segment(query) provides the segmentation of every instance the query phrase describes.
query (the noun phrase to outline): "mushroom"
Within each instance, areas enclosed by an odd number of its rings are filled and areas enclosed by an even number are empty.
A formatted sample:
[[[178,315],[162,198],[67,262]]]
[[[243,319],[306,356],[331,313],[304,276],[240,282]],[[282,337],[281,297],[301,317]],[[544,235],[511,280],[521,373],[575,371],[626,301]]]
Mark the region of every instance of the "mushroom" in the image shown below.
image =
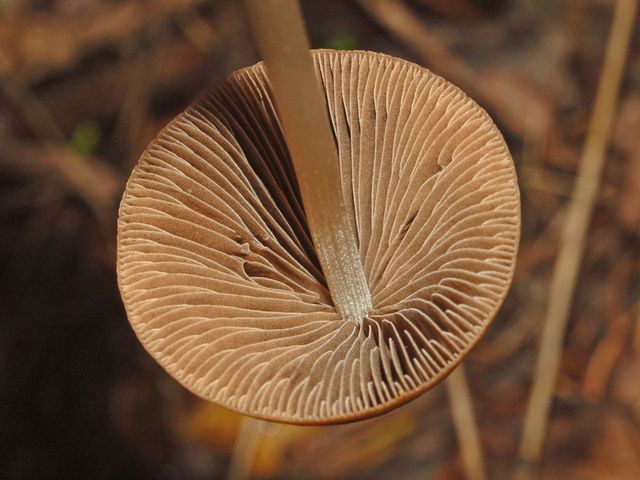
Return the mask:
[[[339,156],[341,189],[355,218],[359,254],[372,305],[358,316],[346,315],[335,307],[309,230],[296,178],[274,105],[270,84],[263,63],[234,72],[172,121],[146,149],[128,182],[119,211],[117,265],[119,286],[130,322],[145,348],[180,383],[199,396],[253,417],[296,424],[333,424],[375,416],[410,401],[439,382],[456,367],[484,333],[504,299],[513,275],[520,225],[519,193],[512,161],[503,138],[485,111],[456,87],[426,69],[403,60],[372,52],[315,50],[312,57],[324,89]]]

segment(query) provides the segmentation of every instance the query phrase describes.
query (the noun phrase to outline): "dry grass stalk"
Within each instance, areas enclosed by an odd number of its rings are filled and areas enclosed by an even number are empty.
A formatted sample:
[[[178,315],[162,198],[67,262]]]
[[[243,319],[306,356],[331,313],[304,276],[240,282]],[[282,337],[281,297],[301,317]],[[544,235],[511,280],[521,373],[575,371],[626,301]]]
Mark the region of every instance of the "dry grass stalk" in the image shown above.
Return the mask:
[[[451,373],[445,382],[447,389],[452,415],[457,437],[459,443],[462,462],[466,477],[470,480],[483,480],[487,479],[484,457],[478,428],[468,383],[463,363]]]
[[[525,467],[517,472],[519,476],[526,477],[531,473],[527,468],[540,459],[548,422],[548,416],[562,352],[562,346],[572,299],[576,284],[590,219],[597,198],[610,130],[614,114],[633,25],[636,18],[638,0],[619,0],[616,6],[603,67],[577,177],[566,215],[550,288],[548,305],[541,340],[541,344],[534,377],[534,381],[526,414],[520,449],[520,455]]]
[[[242,421],[234,447],[228,472],[227,473],[227,480],[245,480],[249,478],[251,471],[260,442],[261,436],[261,425],[265,422],[249,417],[245,417]]]

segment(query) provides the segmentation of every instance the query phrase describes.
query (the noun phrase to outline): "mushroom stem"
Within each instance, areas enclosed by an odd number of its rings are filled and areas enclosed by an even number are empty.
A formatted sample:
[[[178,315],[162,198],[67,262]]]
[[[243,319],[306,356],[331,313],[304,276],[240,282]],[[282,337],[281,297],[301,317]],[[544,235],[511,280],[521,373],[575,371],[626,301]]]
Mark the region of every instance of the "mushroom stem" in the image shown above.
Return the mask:
[[[316,74],[300,9],[297,0],[245,0],[250,22],[267,70],[275,102],[289,152],[291,156],[313,242],[333,301],[341,317],[361,323],[372,306],[371,296],[359,253],[354,214],[347,206],[343,196],[340,167],[334,136],[329,120],[326,99],[320,88],[319,80]]]

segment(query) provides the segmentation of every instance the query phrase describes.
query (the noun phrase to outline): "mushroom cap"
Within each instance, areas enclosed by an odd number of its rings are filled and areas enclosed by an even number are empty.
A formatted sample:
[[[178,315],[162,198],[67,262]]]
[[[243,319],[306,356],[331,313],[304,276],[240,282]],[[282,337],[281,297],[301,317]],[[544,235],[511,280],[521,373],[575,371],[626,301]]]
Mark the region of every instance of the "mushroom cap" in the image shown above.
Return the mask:
[[[119,211],[117,259],[118,282],[129,319],[142,344],[168,372],[193,393],[244,414],[274,421],[302,424],[344,423],[377,415],[409,401],[438,383],[463,359],[489,325],[506,295],[514,270],[520,227],[519,193],[513,163],[502,136],[484,110],[452,84],[413,63],[377,53],[321,50],[312,53],[325,92],[338,149],[344,197],[355,215],[361,257],[374,304],[365,320],[341,318],[333,305],[311,241],[290,157],[279,125],[264,66],[260,63],[233,73],[175,118],[149,145],[129,179]]]

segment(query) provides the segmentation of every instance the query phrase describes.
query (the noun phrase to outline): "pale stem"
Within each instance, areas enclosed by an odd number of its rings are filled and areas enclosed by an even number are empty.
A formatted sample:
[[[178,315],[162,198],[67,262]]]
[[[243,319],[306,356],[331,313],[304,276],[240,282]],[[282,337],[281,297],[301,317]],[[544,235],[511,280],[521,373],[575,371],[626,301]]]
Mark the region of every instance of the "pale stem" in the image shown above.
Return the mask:
[[[260,52],[264,60],[274,99],[300,190],[308,225],[333,302],[341,318],[361,323],[372,306],[370,293],[359,254],[354,215],[347,207],[343,197],[339,162],[325,98],[316,74],[300,9],[297,0],[245,0],[245,4]],[[247,418],[243,421],[234,449],[228,476],[229,480],[243,480],[249,478],[260,437],[258,420]]]
[[[316,74],[300,9],[297,0],[244,0],[258,46],[265,63],[278,113],[299,186],[310,232],[334,304],[341,318],[361,322],[372,306],[370,293],[359,254],[354,215],[344,200],[339,162],[325,97]]]

